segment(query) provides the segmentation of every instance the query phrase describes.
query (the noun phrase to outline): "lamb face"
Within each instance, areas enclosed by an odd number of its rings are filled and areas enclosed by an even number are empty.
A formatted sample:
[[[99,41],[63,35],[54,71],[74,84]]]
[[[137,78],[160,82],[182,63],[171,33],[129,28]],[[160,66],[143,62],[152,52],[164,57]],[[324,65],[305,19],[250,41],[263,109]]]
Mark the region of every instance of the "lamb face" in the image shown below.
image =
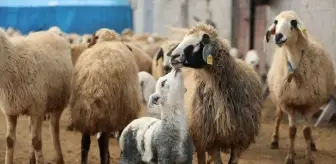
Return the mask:
[[[285,44],[289,44],[296,43],[298,39],[299,35],[303,34],[304,30],[302,27],[303,25],[296,13],[293,11],[283,11],[278,15],[276,16],[274,21],[266,33],[266,41],[268,42],[270,38],[271,35],[275,35],[274,40],[276,44],[280,47]]]
[[[157,83],[156,84],[156,93],[152,94],[149,99],[149,107],[153,107],[154,104],[157,105],[161,104],[162,105],[166,103],[167,102],[175,102],[183,100],[184,93],[186,92],[184,85],[183,72],[179,69],[173,69],[171,72],[164,76],[158,79]],[[183,93],[181,94],[178,93]]]

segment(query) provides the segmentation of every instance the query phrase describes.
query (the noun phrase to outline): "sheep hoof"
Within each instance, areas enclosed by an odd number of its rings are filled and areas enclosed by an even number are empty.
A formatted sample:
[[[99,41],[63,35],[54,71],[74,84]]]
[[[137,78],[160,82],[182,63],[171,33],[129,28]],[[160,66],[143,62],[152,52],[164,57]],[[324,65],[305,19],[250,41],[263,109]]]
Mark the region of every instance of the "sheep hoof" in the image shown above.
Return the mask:
[[[70,131],[74,131],[74,127],[73,124],[71,124],[67,126],[67,130]]]
[[[36,164],[36,159],[34,158],[30,158],[30,162],[28,163],[32,164]]]
[[[279,145],[278,141],[272,141],[271,144],[270,148],[273,149],[279,149]]]
[[[306,158],[306,164],[315,164],[314,160],[311,158]]]
[[[313,151],[317,151],[317,149],[315,143],[311,143],[311,150]]]
[[[293,157],[294,156],[288,155],[287,155],[285,159],[285,164],[295,164]]]
[[[53,163],[58,164],[64,164],[64,162],[63,158],[56,158]]]

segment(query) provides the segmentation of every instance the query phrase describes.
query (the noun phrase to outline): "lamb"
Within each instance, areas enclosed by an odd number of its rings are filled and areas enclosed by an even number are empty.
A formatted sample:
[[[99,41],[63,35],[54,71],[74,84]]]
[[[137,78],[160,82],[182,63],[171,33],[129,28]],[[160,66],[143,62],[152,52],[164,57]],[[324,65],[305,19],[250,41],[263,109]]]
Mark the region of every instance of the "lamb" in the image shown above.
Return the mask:
[[[91,141],[89,136],[102,132],[98,140],[100,152],[101,163],[109,163],[109,156],[108,147],[109,135],[113,132],[121,131],[125,127],[133,120],[137,118],[141,108],[140,95],[140,90],[137,77],[138,69],[129,49],[122,42],[102,42],[87,49],[80,55],[74,67],[74,71],[72,79],[72,86],[69,106],[71,118],[74,128],[79,130],[82,134],[82,148],[81,163],[87,163],[88,153]]]
[[[278,48],[275,50],[273,60],[267,76],[267,82],[269,87],[270,97],[277,107],[275,124],[272,137],[271,148],[279,148],[279,126],[281,118],[284,112],[288,114],[289,126],[289,148],[285,159],[285,163],[290,164],[294,163],[294,142],[296,134],[296,120],[295,113],[301,113],[305,119],[303,133],[306,143],[305,156],[307,163],[314,163],[311,151],[316,151],[316,145],[312,137],[311,127],[312,119],[312,115],[318,111],[320,106],[326,103],[333,92],[335,77],[331,58],[323,46],[319,43],[310,35],[306,31],[303,24],[298,15],[293,10],[280,12],[276,17],[273,24],[271,25],[266,33],[266,41],[269,41],[271,35],[275,35],[274,41]]]
[[[50,121],[51,135],[53,139],[54,147],[56,153],[55,162],[58,164],[64,163],[60,142],[59,129],[59,121],[63,110],[68,102],[70,95],[70,90],[72,67],[70,55],[70,48],[64,39],[59,36],[49,32],[43,31],[34,33],[26,37],[7,38],[4,31],[0,31],[0,45],[1,53],[0,68],[1,72],[0,91],[0,96],[1,100],[0,107],[5,115],[7,122],[6,149],[5,164],[13,164],[14,149],[16,138],[16,125],[18,116],[22,114],[30,116],[31,127],[32,145],[30,155],[30,163],[44,163],[43,155],[42,151],[41,126],[44,114],[50,114]]]
[[[257,54],[256,50],[252,50],[254,49],[250,50],[246,53],[245,59],[244,57],[244,61],[254,68],[255,71],[259,72],[260,64],[259,66],[260,60],[258,53]]]
[[[191,79],[196,83],[195,90],[191,89],[187,86],[187,91],[191,91],[190,98],[186,98],[186,108],[189,126],[189,133],[193,139],[193,142],[196,148],[198,163],[203,164],[206,162],[205,154],[206,150],[212,157],[216,159],[215,163],[222,163],[220,155],[220,149],[225,150],[230,149],[231,156],[228,164],[236,164],[242,152],[255,142],[256,137],[259,133],[262,102],[262,91],[260,79],[255,71],[243,61],[239,59],[234,59],[229,52],[230,48],[227,43],[221,40],[216,29],[209,25],[203,24],[197,24],[189,30],[183,39],[175,49],[171,52],[171,63],[174,68],[181,68],[181,67],[193,69],[194,79]]]
[[[178,69],[172,71],[159,79],[156,85],[156,92],[150,96],[149,102],[149,106],[159,105],[162,111],[161,118],[162,120],[150,117],[142,117],[134,120],[122,131],[119,143],[121,151],[119,164],[142,163],[154,163],[171,164],[175,163],[192,164],[192,156],[194,150],[191,137],[188,134],[188,128],[187,121],[184,114],[184,96],[185,90],[182,70]]]

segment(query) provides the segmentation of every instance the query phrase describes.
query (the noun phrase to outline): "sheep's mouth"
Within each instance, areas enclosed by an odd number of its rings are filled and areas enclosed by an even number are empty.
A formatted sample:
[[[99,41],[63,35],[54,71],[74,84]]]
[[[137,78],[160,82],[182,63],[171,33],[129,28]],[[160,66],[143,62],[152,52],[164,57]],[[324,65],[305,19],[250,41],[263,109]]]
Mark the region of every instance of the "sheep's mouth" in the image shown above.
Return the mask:
[[[280,47],[287,41],[287,40],[288,39],[281,41],[280,41],[275,44]]]

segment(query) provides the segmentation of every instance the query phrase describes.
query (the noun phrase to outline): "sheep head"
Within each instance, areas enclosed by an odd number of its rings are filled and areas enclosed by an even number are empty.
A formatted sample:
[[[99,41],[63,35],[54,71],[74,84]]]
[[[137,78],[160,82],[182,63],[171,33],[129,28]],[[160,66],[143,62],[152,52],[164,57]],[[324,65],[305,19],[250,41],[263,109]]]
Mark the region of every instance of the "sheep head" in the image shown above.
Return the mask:
[[[218,36],[217,30],[215,30],[213,26],[201,23],[202,24],[198,24],[189,30],[181,42],[172,50],[171,55],[171,59],[170,61],[173,67],[178,68],[184,66],[199,69],[209,66],[213,65],[213,58],[216,58],[219,50],[220,45],[222,42]]]
[[[164,75],[168,74],[171,71],[172,67],[170,64],[170,55],[173,49],[177,46],[179,42],[174,40],[169,40],[165,41],[156,53],[155,57],[153,58],[157,61],[157,65],[160,58],[164,59],[163,60],[163,67]]]
[[[269,42],[270,38],[271,35],[275,35],[274,40],[276,44],[280,47],[285,44],[292,44],[298,42],[298,41],[300,37],[305,39],[307,37],[306,30],[304,27],[302,22],[298,16],[294,11],[283,11],[275,17],[275,19],[271,26],[268,29],[265,36],[266,42]]]
[[[105,28],[102,28],[97,31],[92,35],[91,40],[89,46],[90,47],[97,43],[107,41],[119,41],[121,40],[120,35],[113,30]]]

